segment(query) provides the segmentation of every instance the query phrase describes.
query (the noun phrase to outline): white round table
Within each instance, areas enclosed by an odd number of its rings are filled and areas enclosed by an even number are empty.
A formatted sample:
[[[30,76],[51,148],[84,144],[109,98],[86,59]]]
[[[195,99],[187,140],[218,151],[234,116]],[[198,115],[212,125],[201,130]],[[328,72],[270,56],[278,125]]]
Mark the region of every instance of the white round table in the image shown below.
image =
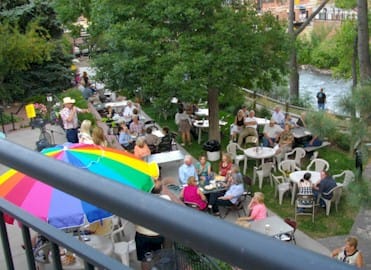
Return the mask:
[[[201,135],[202,129],[208,129],[209,127],[209,120],[197,120],[193,122],[193,126],[197,128],[198,130],[198,144],[202,143],[201,142]],[[220,120],[219,121],[219,126],[224,126],[228,123],[227,122]]]
[[[291,182],[293,182],[292,196],[291,203],[292,204],[294,203],[295,195],[296,195],[297,185],[301,179],[303,179],[304,174],[308,172],[309,173],[311,173],[311,177],[310,179],[312,183],[313,184],[317,183],[320,179],[320,172],[316,171],[310,171],[305,170],[301,171],[297,171],[290,173],[289,177]]]
[[[275,155],[275,151],[273,148],[267,147],[261,147],[257,146],[259,147],[252,147],[244,150],[244,154],[249,158],[253,159],[262,160],[262,163],[264,163],[264,159],[273,157]]]

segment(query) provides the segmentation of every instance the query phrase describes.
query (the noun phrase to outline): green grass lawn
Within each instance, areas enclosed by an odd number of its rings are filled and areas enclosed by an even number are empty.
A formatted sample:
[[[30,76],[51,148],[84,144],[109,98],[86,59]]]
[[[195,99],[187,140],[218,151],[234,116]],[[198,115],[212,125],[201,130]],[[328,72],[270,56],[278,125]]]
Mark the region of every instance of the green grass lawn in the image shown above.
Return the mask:
[[[334,211],[336,206],[332,205],[330,216],[326,217],[324,209],[317,209],[315,216],[315,221],[313,224],[310,216],[298,216],[298,228],[313,238],[320,238],[338,235],[348,234],[353,224],[359,208],[359,204],[354,202],[350,193],[355,191],[349,190],[345,190],[342,197],[339,205],[338,212]],[[331,146],[319,150],[319,157],[328,161],[330,165],[330,174],[337,174],[346,169],[354,169],[354,159],[349,154]],[[274,198],[274,188],[265,180],[262,191],[265,195],[265,202],[268,208],[283,218],[287,217],[294,218],[294,207],[291,203],[291,199],[288,192],[285,196],[282,205],[278,205],[278,198]],[[168,126],[170,130],[176,132],[177,128],[174,121],[174,116],[167,119],[159,118],[152,107],[144,105],[143,109],[151,118],[155,119],[160,126]],[[185,147],[188,152],[196,158],[205,152],[202,148],[202,143],[208,140],[207,133],[203,133],[201,145],[194,139],[193,145]],[[224,150],[229,140],[229,124],[222,130],[222,150]],[[253,168],[255,165],[255,161],[249,159],[247,175],[252,177]],[[217,171],[219,161],[212,163],[213,170]],[[252,187],[252,191],[258,191],[257,183]],[[309,162],[309,159],[306,159],[302,167],[305,168]],[[230,124],[232,121],[231,117],[225,119]],[[180,138],[177,138],[178,142],[180,142]],[[360,183],[354,183],[355,186]]]

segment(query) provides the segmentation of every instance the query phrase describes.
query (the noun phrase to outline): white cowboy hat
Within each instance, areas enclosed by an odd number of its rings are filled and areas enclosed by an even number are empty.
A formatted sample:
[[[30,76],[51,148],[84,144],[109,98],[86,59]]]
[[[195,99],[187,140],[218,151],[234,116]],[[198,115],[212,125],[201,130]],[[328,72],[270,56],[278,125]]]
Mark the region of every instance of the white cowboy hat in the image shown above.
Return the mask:
[[[71,104],[75,103],[75,99],[71,99],[70,97],[67,97],[63,98],[63,104]]]

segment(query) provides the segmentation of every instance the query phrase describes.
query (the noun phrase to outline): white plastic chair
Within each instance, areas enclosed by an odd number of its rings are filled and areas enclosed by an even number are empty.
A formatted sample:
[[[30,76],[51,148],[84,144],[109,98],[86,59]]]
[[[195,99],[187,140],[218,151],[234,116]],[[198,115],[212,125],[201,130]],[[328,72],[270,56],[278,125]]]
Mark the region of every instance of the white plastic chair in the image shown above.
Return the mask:
[[[320,199],[321,199],[325,202],[326,210],[326,216],[330,216],[329,215],[331,208],[331,203],[334,202],[336,211],[337,212],[339,203],[341,198],[343,185],[339,184],[336,184],[338,185],[329,191],[329,192],[321,194],[318,198],[317,204],[318,204]],[[325,195],[330,195],[331,193],[333,194],[331,199],[326,199],[322,196]]]
[[[282,176],[278,176],[272,175],[275,185],[275,194],[274,196],[276,197],[278,192],[279,202],[280,206],[282,203],[283,197],[286,192],[290,190],[290,183],[286,181],[284,177]]]
[[[122,264],[129,266],[130,256],[129,258],[130,253],[134,252],[136,249],[135,239],[130,239],[127,241],[123,240],[123,237],[127,235],[125,235],[125,229],[126,231],[128,224],[129,226],[129,221],[121,218],[120,220],[121,224],[121,226],[117,229],[113,230],[110,237],[113,243],[114,247],[114,251],[115,255],[119,257],[121,260]],[[115,240],[118,239],[118,241]]]
[[[339,179],[343,178],[343,181],[342,186],[345,188],[347,188],[348,185],[355,180],[355,174],[350,170],[345,170],[341,173],[336,175],[333,175],[334,180],[338,182],[337,179]]]
[[[298,167],[301,168],[301,160],[305,157],[306,153],[306,152],[303,148],[299,147],[295,147],[292,151],[286,153],[285,156],[285,160],[293,159]]]
[[[297,171],[301,170],[296,164],[295,160],[293,160],[287,159],[289,160],[284,160],[279,163],[278,165],[278,169],[282,174],[285,178],[286,182],[289,182],[289,174],[295,171]]]
[[[259,167],[254,167],[254,173],[253,180],[253,184],[255,184],[256,175],[257,177],[258,175],[259,183],[259,189],[262,189],[263,179],[269,176],[271,185],[272,185],[273,181],[272,180],[272,176],[273,162],[262,163]]]
[[[240,161],[244,161],[243,173],[246,174],[247,164],[247,158],[244,153],[244,149],[240,147],[237,143],[231,142],[227,145],[226,149],[227,153],[229,153],[231,156],[232,160],[234,160],[235,164],[239,166]],[[242,152],[242,154],[238,154],[238,152]]]
[[[305,195],[305,200],[311,202],[308,204],[304,204],[301,199],[302,195],[298,195],[298,196],[295,203],[295,221],[297,220],[297,216],[300,215],[311,215],[312,217],[312,222],[314,222],[315,205],[315,200],[313,195]]]
[[[306,169],[309,170],[321,172],[319,171],[328,171],[330,167],[329,163],[326,160],[318,158],[317,159],[313,159],[309,164]],[[313,167],[315,168],[312,168]]]

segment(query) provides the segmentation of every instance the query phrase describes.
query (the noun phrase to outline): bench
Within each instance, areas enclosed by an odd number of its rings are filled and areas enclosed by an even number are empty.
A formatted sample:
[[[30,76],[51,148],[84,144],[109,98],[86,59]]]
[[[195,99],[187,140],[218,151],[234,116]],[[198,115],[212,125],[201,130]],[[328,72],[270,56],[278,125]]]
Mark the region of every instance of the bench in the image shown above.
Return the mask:
[[[147,160],[149,162],[154,162],[158,164],[166,163],[176,161],[182,160],[184,159],[184,155],[180,150],[176,150],[174,151],[164,152],[150,155]]]
[[[302,148],[308,153],[309,153],[325,147],[330,145],[331,143],[327,141],[325,141],[319,146],[309,146]]]

